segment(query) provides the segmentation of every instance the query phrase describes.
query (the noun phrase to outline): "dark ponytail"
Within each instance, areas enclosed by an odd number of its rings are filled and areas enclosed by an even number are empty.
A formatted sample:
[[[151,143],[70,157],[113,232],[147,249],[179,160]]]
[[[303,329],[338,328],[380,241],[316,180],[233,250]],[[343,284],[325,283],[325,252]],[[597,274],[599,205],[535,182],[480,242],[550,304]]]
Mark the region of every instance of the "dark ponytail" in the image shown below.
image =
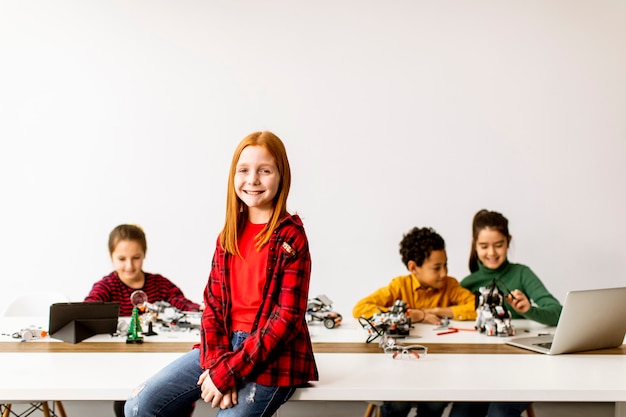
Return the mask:
[[[488,228],[498,231],[510,241],[510,235],[508,225],[508,221],[501,213],[482,209],[475,214],[472,224],[472,240],[469,261],[469,269],[471,273],[478,271],[478,256],[476,250],[476,244],[478,235],[483,229]]]

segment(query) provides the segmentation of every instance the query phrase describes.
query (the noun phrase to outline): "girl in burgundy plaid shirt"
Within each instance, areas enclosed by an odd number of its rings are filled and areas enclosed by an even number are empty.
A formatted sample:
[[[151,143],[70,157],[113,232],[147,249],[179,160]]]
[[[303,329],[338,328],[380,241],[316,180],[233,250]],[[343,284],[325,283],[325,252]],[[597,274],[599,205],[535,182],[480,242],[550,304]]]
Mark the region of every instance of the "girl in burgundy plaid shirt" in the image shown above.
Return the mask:
[[[301,219],[287,212],[286,204],[292,178],[284,144],[271,132],[257,132],[249,135],[240,142],[233,155],[228,182],[227,205],[225,225],[217,240],[211,271],[205,291],[200,343],[133,391],[125,406],[126,417],[153,416],[187,416],[193,411],[193,403],[200,398],[219,409],[218,416],[271,416],[289,399],[297,387],[319,378],[305,318],[311,266],[308,242]]]
[[[95,283],[84,301],[91,302],[100,301],[120,303],[120,316],[131,316],[133,307],[130,296],[139,289],[145,293],[149,302],[154,303],[158,301],[164,301],[183,311],[201,311],[201,306],[186,298],[181,289],[168,279],[158,274],[148,273],[143,270],[143,263],[147,250],[147,242],[145,233],[139,226],[127,224],[117,225],[110,233],[108,245],[111,259],[115,270]]]
[[[120,305],[119,316],[130,316],[134,306],[131,301],[131,295],[139,289],[145,293],[149,302],[165,301],[183,311],[200,311],[202,306],[186,298],[181,289],[168,279],[158,274],[148,273],[143,270],[143,263],[147,250],[147,240],[143,229],[136,225],[122,224],[117,226],[110,232],[108,244],[110,256],[115,270],[95,283],[84,301],[89,302],[103,301],[108,302],[118,302]],[[114,410],[116,417],[123,417],[124,401],[114,401]]]

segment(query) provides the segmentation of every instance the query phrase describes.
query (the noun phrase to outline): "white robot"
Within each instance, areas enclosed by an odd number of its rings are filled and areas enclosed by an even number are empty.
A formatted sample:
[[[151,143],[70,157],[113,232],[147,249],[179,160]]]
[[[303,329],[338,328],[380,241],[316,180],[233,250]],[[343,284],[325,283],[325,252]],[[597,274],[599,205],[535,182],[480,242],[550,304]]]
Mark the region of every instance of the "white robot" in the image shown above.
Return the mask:
[[[486,333],[489,336],[498,336],[507,337],[515,334],[515,330],[511,322],[511,315],[504,305],[504,297],[498,288],[496,282],[497,278],[487,287],[482,287],[475,293],[476,297],[476,307],[477,317],[475,327],[478,331]]]

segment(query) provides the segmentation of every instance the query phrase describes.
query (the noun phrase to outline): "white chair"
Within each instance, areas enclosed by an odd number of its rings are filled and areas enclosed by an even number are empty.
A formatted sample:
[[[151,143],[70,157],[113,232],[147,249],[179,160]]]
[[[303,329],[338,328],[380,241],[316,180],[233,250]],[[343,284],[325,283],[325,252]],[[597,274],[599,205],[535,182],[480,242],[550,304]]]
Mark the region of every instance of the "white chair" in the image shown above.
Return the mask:
[[[68,302],[69,300],[67,296],[61,292],[55,291],[46,292],[40,291],[34,291],[27,293],[19,294],[12,299],[0,314],[0,316],[7,317],[42,317],[49,318],[49,313],[50,305],[59,302]]]
[[[63,293],[54,291],[48,292],[34,291],[16,296],[4,309],[0,315],[4,317],[40,317],[45,318],[45,323],[48,323],[50,305],[59,302],[69,302],[68,297]],[[0,404],[1,417],[20,416],[28,416],[39,409],[43,413],[44,417],[66,417],[64,407],[61,401],[52,401],[52,408],[47,400],[34,403],[25,403],[21,402],[18,404],[27,404],[24,406],[16,407],[20,409],[18,414],[13,406],[15,403]]]

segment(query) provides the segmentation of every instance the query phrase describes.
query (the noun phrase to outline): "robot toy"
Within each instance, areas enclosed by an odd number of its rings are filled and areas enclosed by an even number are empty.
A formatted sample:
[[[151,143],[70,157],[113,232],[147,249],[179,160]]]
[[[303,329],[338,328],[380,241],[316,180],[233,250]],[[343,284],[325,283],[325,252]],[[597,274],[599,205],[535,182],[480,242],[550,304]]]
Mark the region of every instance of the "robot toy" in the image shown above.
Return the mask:
[[[358,319],[361,326],[367,330],[369,335],[366,341],[368,344],[380,337],[386,340],[387,336],[398,337],[403,337],[408,335],[411,327],[411,319],[408,313],[407,303],[401,300],[396,300],[388,312],[382,312],[374,314],[371,318],[361,317]]]
[[[146,313],[143,319],[150,323],[158,323],[163,327],[168,328],[171,330],[194,329],[200,329],[202,312],[185,312],[178,309],[167,302],[163,301],[158,301],[154,303],[145,302],[144,306],[145,306]]]
[[[478,331],[486,333],[489,336],[498,336],[505,337],[515,335],[515,330],[511,322],[511,315],[504,305],[504,296],[499,289],[496,282],[500,279],[496,277],[488,287],[482,287],[475,293],[477,318],[475,323],[475,327]],[[510,294],[503,282],[502,284]]]
[[[342,320],[342,315],[332,309],[332,301],[325,295],[319,295],[316,297],[308,300],[306,316],[307,324],[316,321],[321,321],[326,329],[332,329],[341,324]]]

